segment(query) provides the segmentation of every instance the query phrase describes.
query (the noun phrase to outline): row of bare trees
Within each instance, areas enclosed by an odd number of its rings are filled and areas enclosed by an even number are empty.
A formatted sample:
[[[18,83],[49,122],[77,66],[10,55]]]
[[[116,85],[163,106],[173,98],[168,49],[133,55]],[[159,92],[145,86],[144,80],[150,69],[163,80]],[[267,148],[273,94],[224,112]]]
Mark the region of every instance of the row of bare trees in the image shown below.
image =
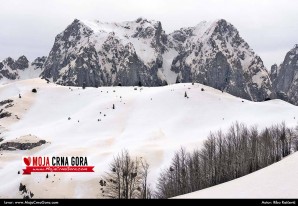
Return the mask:
[[[243,124],[234,123],[225,134],[220,131],[216,133],[211,133],[200,150],[196,150],[192,152],[186,152],[183,148],[174,155],[170,167],[163,171],[158,179],[157,190],[155,193],[155,198],[167,198],[199,190],[237,178],[265,167],[280,160],[291,153],[298,150],[298,144],[297,131],[286,127],[284,123],[267,128],[259,132],[256,127],[249,128]]]
[[[174,156],[170,166],[161,173],[154,194],[150,188],[148,182],[149,165],[145,160],[140,157],[132,158],[127,150],[122,151],[119,155],[115,157],[110,165],[110,169],[103,177],[100,181],[101,191],[102,196],[107,198],[124,199],[135,199],[139,198],[144,199],[153,198],[167,198],[195,191],[216,185],[248,174],[265,167],[278,161],[289,154],[298,150],[298,127],[294,130],[286,127],[284,123],[266,128],[260,132],[256,127],[248,127],[243,124],[235,123],[229,129],[226,133],[219,131],[215,133],[211,133],[200,149],[192,152],[187,152],[182,147]]]

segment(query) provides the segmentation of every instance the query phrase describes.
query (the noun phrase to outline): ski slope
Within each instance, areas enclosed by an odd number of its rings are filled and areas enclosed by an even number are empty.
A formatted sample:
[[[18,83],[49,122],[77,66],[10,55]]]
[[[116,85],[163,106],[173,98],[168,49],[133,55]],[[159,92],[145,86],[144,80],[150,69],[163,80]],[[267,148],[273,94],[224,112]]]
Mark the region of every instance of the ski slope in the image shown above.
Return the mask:
[[[269,198],[273,199],[284,198],[291,198],[296,199],[298,195],[298,187],[297,189],[298,181],[298,154],[297,152],[285,158],[281,161],[262,169],[250,174],[234,180],[199,191],[179,196],[174,198]]]
[[[259,103],[241,99],[200,84],[178,84],[161,87],[142,88],[126,87],[103,87],[95,88],[65,87],[51,83],[47,84],[45,80],[37,79],[30,79],[0,86],[0,101],[12,98],[14,106],[6,109],[12,113],[12,117],[0,119],[0,135],[5,141],[17,141],[31,135],[32,140],[37,139],[45,139],[48,143],[30,150],[18,151],[0,151],[0,197],[18,198],[22,197],[18,189],[21,181],[33,193],[35,198],[64,198],[68,197],[85,198],[97,198],[101,197],[99,182],[101,175],[105,173],[111,160],[124,148],[129,150],[131,154],[144,157],[150,165],[149,181],[153,187],[160,171],[169,164],[174,152],[182,146],[190,150],[199,147],[211,131],[225,130],[236,121],[245,123],[249,125],[256,125],[260,128],[284,121],[288,127],[297,126],[298,108],[281,100],[275,100]],[[46,174],[36,173],[27,176],[16,173],[24,168],[22,156],[87,156],[89,165],[94,165],[95,173],[63,173],[49,174],[49,178],[45,178]],[[37,93],[31,93],[32,88],[37,88]],[[186,91],[189,98],[183,97]],[[20,93],[23,98],[17,98]],[[116,109],[111,109],[114,103]],[[201,91],[202,87],[206,91]],[[276,179],[272,177],[272,182]],[[19,120],[14,116],[18,116]]]

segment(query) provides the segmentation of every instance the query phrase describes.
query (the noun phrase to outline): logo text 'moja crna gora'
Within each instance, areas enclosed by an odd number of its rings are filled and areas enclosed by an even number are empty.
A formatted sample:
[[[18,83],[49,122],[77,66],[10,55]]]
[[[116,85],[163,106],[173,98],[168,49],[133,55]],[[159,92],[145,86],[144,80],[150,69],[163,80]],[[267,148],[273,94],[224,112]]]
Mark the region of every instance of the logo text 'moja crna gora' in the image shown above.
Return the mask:
[[[51,157],[43,156],[35,156],[33,157],[24,157],[23,160],[26,166],[23,173],[25,175],[31,174],[33,172],[94,172],[93,170],[94,166],[89,166],[87,157],[77,156],[68,157],[66,156],[55,156]]]
[[[70,157],[58,156],[49,157],[45,156],[40,156],[38,157],[24,157],[23,159],[26,166],[88,166],[88,161],[87,157],[82,157],[74,156]]]

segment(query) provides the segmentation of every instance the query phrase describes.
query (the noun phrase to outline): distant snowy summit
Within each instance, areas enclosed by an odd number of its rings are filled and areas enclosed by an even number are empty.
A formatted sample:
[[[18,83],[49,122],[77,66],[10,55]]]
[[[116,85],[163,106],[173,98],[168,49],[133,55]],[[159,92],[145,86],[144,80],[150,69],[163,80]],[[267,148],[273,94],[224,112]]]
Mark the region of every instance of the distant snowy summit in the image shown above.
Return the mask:
[[[140,18],[136,20],[117,23],[108,23],[97,21],[83,21],[75,19],[64,31],[56,36],[54,44],[48,56],[42,64],[42,71],[40,76],[48,79],[58,84],[72,86],[80,86],[84,85],[93,87],[102,86],[113,86],[117,85],[128,86],[140,85],[147,86],[161,86],[181,82],[198,82],[249,100],[258,101],[276,97],[275,89],[272,85],[269,74],[261,59],[240,36],[238,31],[233,25],[222,19],[211,22],[204,21],[193,27],[182,28],[167,35],[163,29],[161,22]]]
[[[46,59],[46,57],[40,57],[36,58],[33,62],[29,62],[27,58],[24,56],[22,56],[15,60],[9,57],[0,62],[0,80],[3,84],[4,83],[11,80],[21,80],[34,78],[39,77],[43,69],[43,65]]]

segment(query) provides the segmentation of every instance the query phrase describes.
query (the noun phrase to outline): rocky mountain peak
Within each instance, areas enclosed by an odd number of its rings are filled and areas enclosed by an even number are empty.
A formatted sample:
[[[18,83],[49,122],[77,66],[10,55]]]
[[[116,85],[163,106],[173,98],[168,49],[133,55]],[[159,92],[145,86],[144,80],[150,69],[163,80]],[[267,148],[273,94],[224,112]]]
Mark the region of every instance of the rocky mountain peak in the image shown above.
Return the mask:
[[[2,61],[2,63],[7,65],[11,67],[15,62],[15,60],[13,58],[9,57],[5,59]]]
[[[278,66],[274,64],[271,68],[271,75],[270,73],[271,80],[273,84],[273,90],[277,93],[277,97],[286,101],[288,101],[296,105],[298,105],[298,45],[296,44],[286,55],[283,62]]]
[[[214,28],[214,32],[216,32],[222,35],[229,34],[231,35],[232,32],[234,32],[238,33],[238,30],[230,23],[223,19],[220,19],[216,20],[213,24]]]
[[[20,80],[39,77],[38,76],[41,74],[44,62],[45,62],[46,57],[39,57],[31,63],[30,63],[28,59],[23,55],[24,56],[20,56],[17,60],[15,60],[10,57],[7,58],[0,62],[0,81],[3,82],[8,82],[14,80]]]
[[[15,62],[12,68],[13,69],[17,70],[15,69],[23,70],[29,67],[29,62],[27,58],[23,55],[24,56],[19,57]]]
[[[56,36],[55,41],[54,47],[59,47],[56,49],[59,49],[61,45],[62,45],[67,48],[73,47],[74,46],[79,42],[82,37],[86,37],[90,36],[93,31],[84,24],[84,23],[77,19],[75,19],[63,32]]]
[[[43,66],[45,62],[47,57],[45,56],[41,56],[43,57],[38,57],[30,64],[33,66],[37,69],[42,69]]]
[[[145,86],[157,86],[175,82],[176,77],[182,82],[199,82],[250,100],[261,101],[271,95],[271,83],[267,72],[260,57],[256,55],[246,42],[241,38],[237,29],[231,24],[225,20],[221,19],[211,22],[204,21],[193,27],[179,29],[170,34],[166,34],[162,27],[161,22],[142,18],[136,20],[117,23],[109,23],[97,21],[83,21],[75,19],[65,30],[56,37],[54,45],[44,65],[44,71],[42,75],[60,84],[81,86],[84,82],[87,86],[108,86],[121,84],[127,86],[137,85],[141,84]]]
[[[298,44],[295,44],[294,46],[289,52],[290,55],[297,55],[298,53]],[[290,58],[294,57],[295,56],[291,56]]]
[[[141,81],[145,85],[160,85],[162,81],[157,75],[157,70],[160,66],[161,56],[167,49],[167,36],[163,30],[160,22],[140,18],[135,21],[129,21],[117,23],[108,23],[97,21],[86,21],[74,20],[71,25],[66,28],[67,29],[57,36],[53,47],[44,65],[45,70],[42,75],[48,78],[53,78],[54,81],[64,85],[65,79],[73,79],[66,84],[81,85],[84,81],[87,86],[119,84],[115,81],[127,82],[131,85],[139,84]],[[132,77],[129,81],[122,79],[129,74],[123,74],[124,70],[129,73],[133,71]],[[83,73],[87,73],[86,78],[78,77]],[[150,75],[156,76],[152,82],[150,82]],[[89,73],[84,72],[86,69],[93,70]],[[69,77],[74,75],[76,77]]]
[[[2,63],[2,64],[8,66],[6,67],[10,67],[10,69],[15,70],[23,70],[27,68],[28,68],[29,64],[29,62],[27,58],[23,55],[21,56],[16,60],[12,59],[14,58],[9,57],[3,60]]]

